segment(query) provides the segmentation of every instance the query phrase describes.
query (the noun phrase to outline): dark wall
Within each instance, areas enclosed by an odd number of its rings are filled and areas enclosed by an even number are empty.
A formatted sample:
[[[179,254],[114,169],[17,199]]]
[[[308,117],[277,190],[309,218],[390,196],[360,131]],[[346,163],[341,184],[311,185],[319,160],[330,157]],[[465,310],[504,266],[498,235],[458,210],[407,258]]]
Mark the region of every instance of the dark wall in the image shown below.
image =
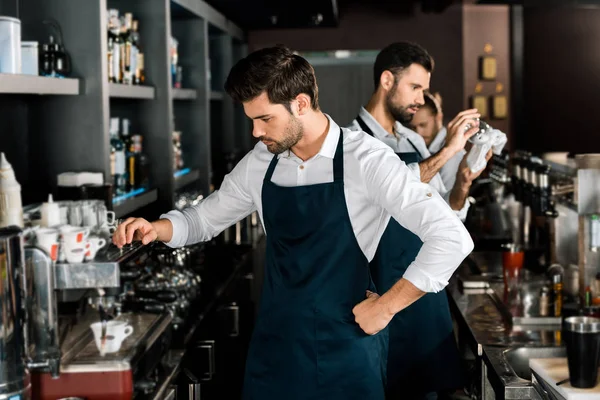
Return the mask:
[[[401,4],[384,8],[379,4],[377,9],[365,1],[360,4],[352,4],[340,10],[340,19],[338,28],[276,29],[249,31],[248,38],[250,51],[277,44],[284,44],[297,51],[319,51],[344,49],[351,50],[378,50],[393,42],[405,40],[414,41],[425,47],[432,55],[436,61],[435,71],[432,76],[431,90],[440,91],[444,99],[444,109],[447,116],[457,114],[463,108],[462,37],[462,6],[458,5],[449,7],[442,13],[422,13],[418,6],[406,12]],[[323,110],[327,113],[327,103],[321,103]],[[363,105],[368,100],[364,98]]]
[[[514,140],[511,136],[511,109],[510,105],[511,97],[510,44],[510,11],[508,6],[478,5],[464,5],[463,21],[464,89],[464,108],[471,107],[470,98],[475,92],[476,85],[480,82],[482,89],[480,94],[489,98],[497,93],[507,96],[508,108],[508,116],[504,119],[492,119],[491,104],[487,106],[489,116],[484,120],[492,126],[508,134],[509,145],[513,144]],[[479,57],[485,54],[484,49],[487,43],[492,46],[490,55],[495,56],[497,64],[497,78],[492,81],[483,81],[479,79]],[[502,92],[497,92],[497,84],[501,84]]]
[[[518,142],[520,147],[536,152],[557,151],[568,151],[576,153],[600,152],[600,135],[597,130],[600,125],[600,113],[597,109],[600,93],[600,8],[579,6],[566,8],[524,8],[524,87],[525,121],[524,134],[520,135]]]

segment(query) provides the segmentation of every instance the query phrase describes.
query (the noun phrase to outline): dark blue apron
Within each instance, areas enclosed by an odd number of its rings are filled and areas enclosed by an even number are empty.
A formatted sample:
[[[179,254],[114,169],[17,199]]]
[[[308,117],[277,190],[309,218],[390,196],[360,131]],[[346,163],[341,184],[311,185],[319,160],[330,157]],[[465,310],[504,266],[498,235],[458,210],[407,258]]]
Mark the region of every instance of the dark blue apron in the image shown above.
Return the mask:
[[[387,329],[374,336],[366,335],[356,323],[352,311],[354,306],[365,299],[367,289],[374,289],[370,275],[368,262],[356,240],[348,213],[344,191],[343,154],[343,136],[340,128],[340,137],[333,162],[334,182],[296,187],[284,187],[274,184],[271,179],[279,158],[274,156],[265,175],[262,190],[263,214],[267,241],[265,273],[260,310],[249,351],[244,386],[244,400],[304,400],[313,399],[342,400],[384,400],[387,345]]]
[[[389,324],[389,346],[387,370],[388,397],[396,399],[421,399],[426,393],[463,387],[459,353],[454,338],[452,321],[446,291],[436,293],[429,293],[396,315]],[[373,279],[377,288],[383,293],[390,289],[404,274],[410,263],[414,261],[422,245],[422,241],[415,235],[403,227],[392,218],[389,223],[380,241],[375,257],[370,263]],[[415,146],[409,141],[417,153],[395,153],[406,163],[419,162],[423,159]],[[357,122],[367,134],[373,135],[371,130],[359,116]]]

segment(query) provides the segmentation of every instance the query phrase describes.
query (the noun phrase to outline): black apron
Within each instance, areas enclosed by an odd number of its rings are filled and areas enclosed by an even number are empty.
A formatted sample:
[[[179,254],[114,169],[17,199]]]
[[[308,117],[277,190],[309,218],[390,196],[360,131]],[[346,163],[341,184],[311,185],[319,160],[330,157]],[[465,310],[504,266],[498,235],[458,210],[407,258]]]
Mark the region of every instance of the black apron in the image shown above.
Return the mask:
[[[366,335],[355,321],[352,308],[365,299],[367,289],[375,290],[370,275],[368,262],[357,242],[348,213],[344,191],[343,136],[340,128],[340,136],[333,162],[334,182],[296,187],[284,187],[274,184],[271,180],[279,158],[274,156],[265,175],[262,190],[263,214],[267,241],[265,275],[259,315],[249,351],[244,386],[244,400],[366,400],[383,400],[385,395],[385,373],[387,350],[387,329],[374,336]]]
[[[446,291],[435,293],[429,293],[396,315],[389,324],[389,346],[387,370],[388,397],[395,399],[417,399],[430,392],[461,388],[463,383],[463,377],[461,371],[460,358],[454,337],[452,321]],[[422,241],[418,237],[391,218],[379,244],[376,254],[370,265],[374,282],[381,295],[391,288],[404,274],[409,265],[414,261],[422,245]],[[373,136],[373,132],[359,116],[357,122],[367,134]],[[407,160],[407,153],[395,153],[406,163],[415,162]],[[408,141],[417,153],[408,159],[422,158],[413,143]]]

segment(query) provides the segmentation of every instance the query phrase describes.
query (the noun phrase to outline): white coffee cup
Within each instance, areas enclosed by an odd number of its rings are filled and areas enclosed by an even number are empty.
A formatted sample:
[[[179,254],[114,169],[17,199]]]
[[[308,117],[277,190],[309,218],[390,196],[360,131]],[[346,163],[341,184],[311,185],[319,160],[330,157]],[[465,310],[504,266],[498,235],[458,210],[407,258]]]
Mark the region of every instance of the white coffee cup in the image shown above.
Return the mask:
[[[106,338],[104,346],[102,348],[102,322],[97,322],[90,325],[90,327],[94,333],[95,343],[101,355],[108,353],[114,353],[119,351],[124,340],[134,332],[133,327],[124,321],[113,321],[115,320],[106,322]]]
[[[46,251],[52,260],[56,261],[58,257],[59,241],[59,231],[55,229],[51,228],[40,228],[35,230],[35,234],[37,242],[37,246]]]
[[[89,234],[89,229],[85,227],[64,226],[60,228],[64,253],[67,263],[79,263],[83,262],[85,256],[86,250],[87,238]]]
[[[96,237],[89,237],[86,244],[85,260],[91,261],[95,258],[97,252],[107,244],[107,242],[105,239]]]

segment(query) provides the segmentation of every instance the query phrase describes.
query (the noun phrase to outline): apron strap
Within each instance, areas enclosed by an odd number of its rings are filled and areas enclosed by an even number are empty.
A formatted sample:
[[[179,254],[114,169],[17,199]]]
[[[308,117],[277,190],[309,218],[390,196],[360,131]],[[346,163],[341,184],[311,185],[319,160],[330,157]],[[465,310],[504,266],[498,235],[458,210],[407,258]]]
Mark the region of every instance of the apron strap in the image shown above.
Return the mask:
[[[343,153],[343,132],[341,126],[340,128],[339,137],[333,161],[334,182],[344,182],[344,176]]]
[[[366,123],[360,115],[356,117],[356,120],[359,125],[363,131],[371,136],[374,136],[373,132],[369,126]],[[405,138],[411,146],[415,151],[416,153],[417,161],[415,162],[419,162],[423,160],[423,158],[420,152],[414,144],[407,138]],[[406,154],[404,153],[399,153],[402,154]],[[410,153],[405,153],[408,154],[412,154]]]
[[[264,180],[267,181],[271,181],[272,176],[276,166],[278,162],[278,155],[274,155],[270,163],[267,171],[264,177]]]
[[[374,136],[373,132],[368,126],[361,116],[360,115],[356,117],[356,120],[361,128],[364,132],[371,136]]]
[[[419,161],[423,160],[423,158],[420,152],[417,148],[410,140],[407,136],[406,139],[408,142],[413,148],[417,154],[420,160]]]

